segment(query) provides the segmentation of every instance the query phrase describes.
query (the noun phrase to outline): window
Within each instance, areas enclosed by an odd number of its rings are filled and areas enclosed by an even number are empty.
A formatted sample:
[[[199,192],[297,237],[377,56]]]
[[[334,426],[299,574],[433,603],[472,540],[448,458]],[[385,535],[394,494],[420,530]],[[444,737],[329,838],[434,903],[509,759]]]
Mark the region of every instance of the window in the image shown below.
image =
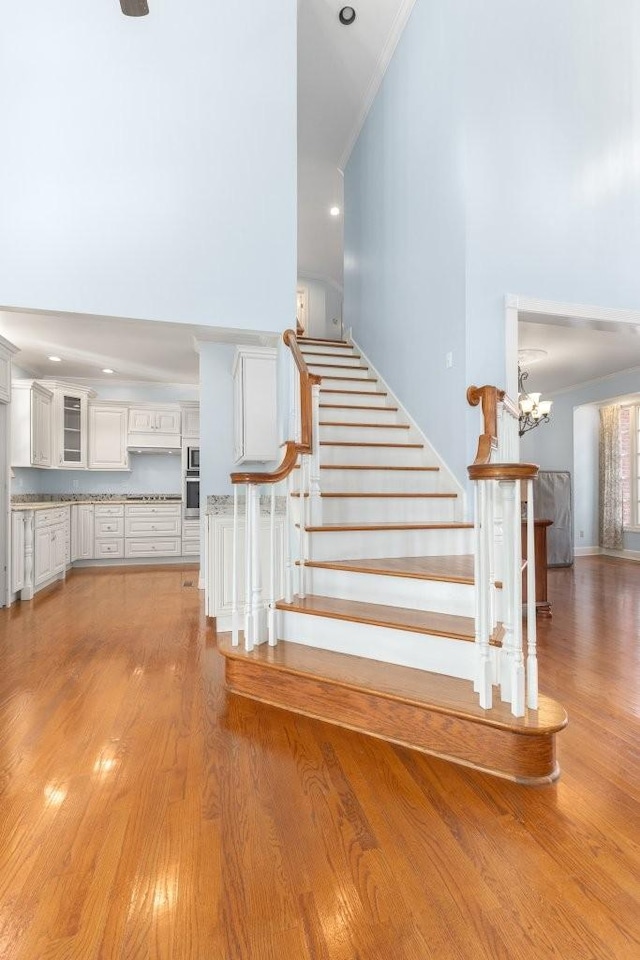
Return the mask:
[[[625,527],[640,527],[640,403],[623,406],[620,413],[621,467],[621,480],[623,487],[623,523]]]

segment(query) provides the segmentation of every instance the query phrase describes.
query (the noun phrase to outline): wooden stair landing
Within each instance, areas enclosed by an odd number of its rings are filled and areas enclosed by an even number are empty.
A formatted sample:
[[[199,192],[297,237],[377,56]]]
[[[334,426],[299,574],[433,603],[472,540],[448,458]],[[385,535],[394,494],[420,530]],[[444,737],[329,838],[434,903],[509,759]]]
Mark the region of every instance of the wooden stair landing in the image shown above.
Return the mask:
[[[513,718],[508,705],[497,703],[491,711],[481,710],[470,682],[422,671],[287,642],[273,647],[263,644],[249,653],[231,644],[231,633],[218,634],[218,650],[225,658],[226,687],[230,692],[364,733],[527,785],[552,782],[558,775],[554,737],[567,723],[566,713],[559,703],[541,694],[539,710],[527,712],[523,718]]]

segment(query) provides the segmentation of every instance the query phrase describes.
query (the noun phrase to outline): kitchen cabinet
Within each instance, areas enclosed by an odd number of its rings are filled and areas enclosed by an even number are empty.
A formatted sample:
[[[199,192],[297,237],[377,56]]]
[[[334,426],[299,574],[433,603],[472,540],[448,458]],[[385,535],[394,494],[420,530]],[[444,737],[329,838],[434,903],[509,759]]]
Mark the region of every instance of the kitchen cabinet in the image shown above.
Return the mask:
[[[183,439],[198,439],[200,436],[200,411],[199,402],[185,402],[181,404],[181,430]]]
[[[148,448],[174,449],[178,450],[181,446],[181,408],[177,405],[149,406],[142,405],[130,407],[128,421],[128,447],[143,450]]]
[[[94,505],[90,503],[72,503],[71,508],[71,563],[80,560],[90,560],[94,558]]]
[[[0,336],[0,403],[6,403],[10,402],[11,396],[12,376],[11,372],[12,366],[12,357],[17,351],[16,347],[3,337]]]
[[[12,386],[11,419],[11,467],[31,467],[50,468],[52,464],[52,418],[53,392],[35,380],[14,380]]]
[[[53,391],[52,418],[52,442],[53,452],[52,465],[59,469],[87,469],[88,433],[88,402],[90,397],[95,396],[95,392],[88,388],[60,381],[46,381],[47,387]]]
[[[125,557],[129,558],[174,557],[181,557],[181,503],[129,503],[125,505],[124,517],[125,539],[124,543]]]
[[[182,556],[199,556],[200,552],[200,519],[182,520]]]
[[[34,560],[33,583],[35,590],[55,577],[64,576],[66,571],[66,556],[67,528],[69,521],[69,507],[62,507],[49,510],[40,510],[35,512],[34,535]]]
[[[246,461],[270,461],[278,458],[276,348],[242,347],[237,349],[233,369],[234,393],[234,456],[236,464]]]
[[[88,418],[89,426],[89,443],[88,464],[89,470],[129,470],[129,462],[127,446],[128,408],[123,404],[91,402],[89,406]]]
[[[124,558],[124,504],[96,504],[94,510],[94,559],[100,559],[105,557],[118,558]]]

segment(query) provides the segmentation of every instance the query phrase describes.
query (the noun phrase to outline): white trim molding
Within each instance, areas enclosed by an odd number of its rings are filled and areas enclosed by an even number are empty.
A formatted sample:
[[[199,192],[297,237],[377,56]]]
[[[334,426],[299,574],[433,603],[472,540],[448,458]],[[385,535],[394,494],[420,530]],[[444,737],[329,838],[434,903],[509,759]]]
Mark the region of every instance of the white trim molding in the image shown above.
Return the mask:
[[[601,555],[619,559],[631,560],[636,562],[640,562],[640,551],[627,549],[620,550],[616,550],[601,548]]]

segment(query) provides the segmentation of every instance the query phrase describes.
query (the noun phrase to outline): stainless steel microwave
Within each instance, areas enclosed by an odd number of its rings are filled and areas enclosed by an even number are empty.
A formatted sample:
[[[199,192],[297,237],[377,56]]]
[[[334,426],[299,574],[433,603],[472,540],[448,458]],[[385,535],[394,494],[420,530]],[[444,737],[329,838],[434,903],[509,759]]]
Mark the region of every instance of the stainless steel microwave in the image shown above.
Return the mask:
[[[185,519],[195,519],[200,517],[200,481],[198,475],[192,476],[186,475],[185,480],[184,507],[184,515]]]
[[[200,448],[195,446],[189,446],[187,449],[187,460],[186,469],[189,471],[199,471],[200,467]]]

